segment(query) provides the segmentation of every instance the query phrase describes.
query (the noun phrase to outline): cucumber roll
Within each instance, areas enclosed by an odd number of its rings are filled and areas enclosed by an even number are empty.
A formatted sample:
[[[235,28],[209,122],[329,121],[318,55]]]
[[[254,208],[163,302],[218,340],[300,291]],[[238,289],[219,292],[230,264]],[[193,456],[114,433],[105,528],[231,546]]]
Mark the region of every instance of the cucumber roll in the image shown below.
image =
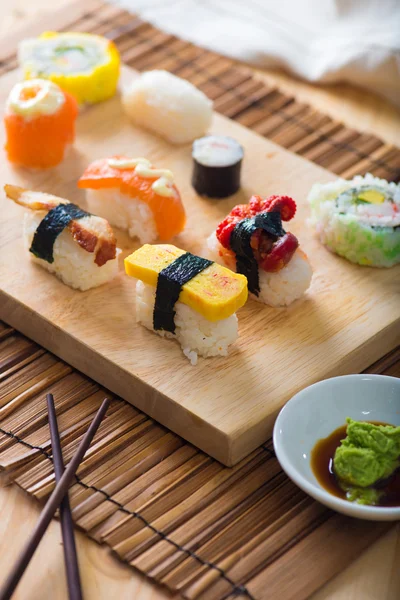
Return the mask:
[[[357,176],[351,180],[340,179],[335,182],[326,184],[315,184],[310,191],[308,199],[311,206],[312,223],[315,227],[321,242],[330,250],[354,263],[378,267],[390,267],[400,262],[400,186],[368,174],[364,176]]]

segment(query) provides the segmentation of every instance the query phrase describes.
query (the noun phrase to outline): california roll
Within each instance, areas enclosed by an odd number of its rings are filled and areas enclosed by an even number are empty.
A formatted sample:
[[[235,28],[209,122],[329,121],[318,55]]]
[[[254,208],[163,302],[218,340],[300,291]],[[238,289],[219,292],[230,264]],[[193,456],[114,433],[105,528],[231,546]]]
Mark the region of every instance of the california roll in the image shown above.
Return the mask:
[[[310,191],[308,199],[311,206],[312,222],[322,243],[330,250],[354,263],[377,267],[390,267],[400,262],[400,186],[367,174],[363,176],[357,176],[351,180],[340,179],[329,184],[315,184]]]

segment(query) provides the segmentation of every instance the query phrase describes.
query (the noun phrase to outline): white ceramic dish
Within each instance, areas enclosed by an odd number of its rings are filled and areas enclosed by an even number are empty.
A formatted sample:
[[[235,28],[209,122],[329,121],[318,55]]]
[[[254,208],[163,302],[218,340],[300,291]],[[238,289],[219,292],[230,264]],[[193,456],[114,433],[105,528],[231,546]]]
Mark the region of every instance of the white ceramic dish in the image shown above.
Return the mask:
[[[346,416],[356,420],[387,422],[396,426],[400,425],[400,379],[381,375],[349,375],[325,380],[306,388],[294,396],[282,409],[276,421],[273,434],[274,447],[278,459],[285,472],[301,489],[320,502],[337,511],[354,517],[372,520],[400,520],[400,507],[376,507],[359,505],[334,496],[319,484],[311,469],[310,462],[310,454],[317,440],[326,437],[339,427],[345,424]]]

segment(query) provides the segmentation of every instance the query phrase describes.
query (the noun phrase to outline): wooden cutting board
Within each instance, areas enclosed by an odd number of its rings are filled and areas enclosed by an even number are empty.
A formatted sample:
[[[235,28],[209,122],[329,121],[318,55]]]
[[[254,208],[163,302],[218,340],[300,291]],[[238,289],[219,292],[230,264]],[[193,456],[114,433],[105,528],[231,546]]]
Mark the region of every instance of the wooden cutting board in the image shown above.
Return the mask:
[[[49,171],[33,172],[11,167],[1,149],[0,184],[11,183],[64,196],[76,203],[84,203],[84,194],[76,188],[76,181],[91,160],[116,153],[147,157],[157,166],[168,167],[173,171],[188,213],[187,228],[176,240],[176,245],[202,255],[206,237],[234,204],[246,202],[251,194],[267,195],[278,193],[292,195],[298,203],[298,214],[290,228],[299,238],[312,263],[314,274],[312,285],[306,296],[286,309],[272,309],[251,301],[239,312],[239,338],[227,358],[201,359],[196,367],[191,366],[175,342],[162,339],[135,323],[135,283],[123,272],[123,258],[138,246],[121,233],[117,238],[122,249],[119,276],[108,285],[83,293],[71,289],[30,261],[22,245],[21,235],[23,209],[1,196],[0,227],[1,258],[0,275],[0,317],[62,358],[225,464],[233,465],[268,438],[278,411],[291,396],[304,387],[323,378],[362,370],[394,347],[400,341],[400,267],[385,270],[357,267],[330,253],[319,244],[307,222],[309,214],[306,197],[312,183],[334,180],[333,175],[219,115],[214,116],[213,132],[231,135],[245,147],[245,154],[241,191],[230,199],[215,201],[197,197],[190,184],[192,162],[190,145],[175,147],[131,125],[122,112],[120,101],[118,97],[110,101],[87,109],[78,117],[77,142],[61,167]],[[19,75],[13,72],[0,79],[0,102],[3,106],[7,95]],[[133,77],[134,72],[125,68],[123,74],[125,82]]]

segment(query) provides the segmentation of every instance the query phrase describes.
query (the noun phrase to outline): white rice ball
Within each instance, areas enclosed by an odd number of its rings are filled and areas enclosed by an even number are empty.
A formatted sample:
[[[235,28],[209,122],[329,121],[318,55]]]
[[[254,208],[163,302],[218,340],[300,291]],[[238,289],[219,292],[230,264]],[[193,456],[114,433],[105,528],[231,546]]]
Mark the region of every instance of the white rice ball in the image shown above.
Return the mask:
[[[190,142],[204,135],[210,126],[212,118],[212,101],[208,97],[189,82],[163,70],[154,70],[142,73],[122,95],[122,100],[125,111],[134,124],[141,126],[157,134],[176,145]]]
[[[277,272],[266,272],[259,268],[259,276],[260,292],[258,296],[250,294],[253,299],[262,303],[267,304],[273,307],[286,306],[302,296],[310,286],[312,275],[312,268],[305,253],[298,248],[289,262],[284,268]],[[214,231],[207,240],[208,250],[208,257],[218,263],[235,271],[236,269],[236,262],[231,253],[227,253],[218,240]]]
[[[107,220],[111,225],[128,232],[130,237],[139,239],[141,244],[150,243],[154,243],[158,237],[157,229],[153,214],[149,206],[139,199],[123,193],[117,188],[106,188],[96,190],[88,189],[86,192],[87,208],[89,212],[100,216]]]
[[[34,263],[40,264],[43,268],[59,277],[64,283],[73,288],[83,291],[99,286],[113,279],[118,273],[118,255],[121,251],[117,248],[117,256],[100,267],[94,262],[95,254],[84,249],[75,241],[68,230],[64,229],[58,236],[54,244],[53,252],[54,262],[50,263],[36,257],[29,251],[29,254]],[[24,242],[28,252],[31,245],[36,229],[48,211],[29,211],[24,214],[23,232]]]
[[[225,357],[228,353],[228,347],[238,338],[238,322],[236,313],[227,318],[216,322],[211,322],[188,306],[178,301],[175,305],[175,334],[161,330],[157,332],[160,336],[175,339],[179,342],[185,355],[190,361],[192,365],[196,365],[198,356],[209,357],[220,355]],[[154,332],[153,321],[153,316],[156,288],[140,281],[136,282],[136,320],[148,329]]]

